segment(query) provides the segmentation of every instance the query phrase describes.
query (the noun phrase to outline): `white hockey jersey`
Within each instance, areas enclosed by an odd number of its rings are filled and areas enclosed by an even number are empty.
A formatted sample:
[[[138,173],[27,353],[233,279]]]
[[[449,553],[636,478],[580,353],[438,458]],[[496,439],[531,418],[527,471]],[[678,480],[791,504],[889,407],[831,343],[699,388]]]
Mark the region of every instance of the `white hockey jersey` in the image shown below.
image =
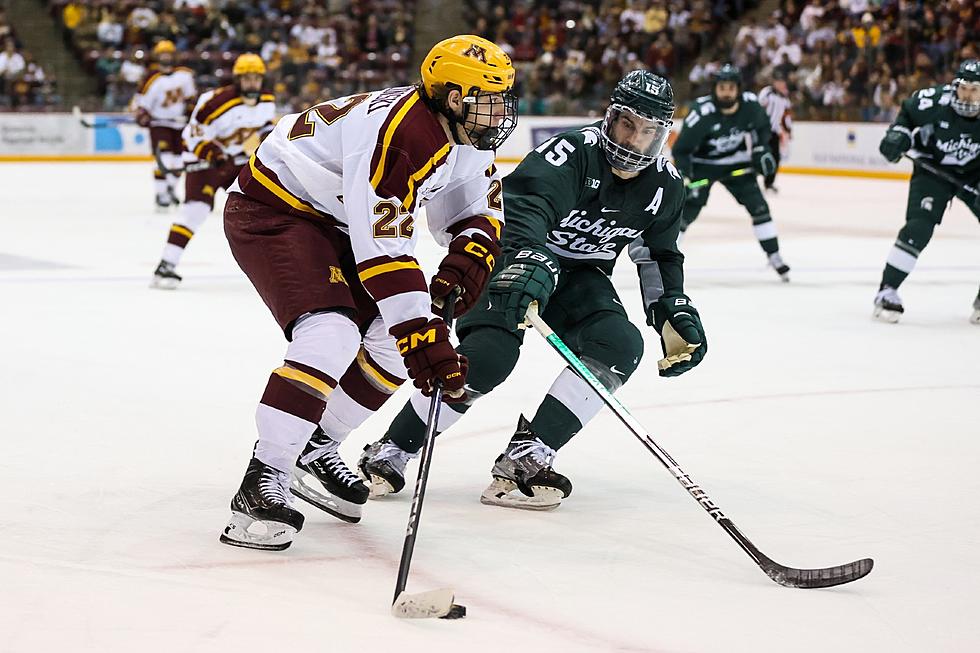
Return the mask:
[[[376,302],[388,329],[415,318],[431,318],[428,283],[414,255],[418,237],[413,228],[414,214],[423,206],[430,231],[441,245],[447,246],[453,237],[481,232],[497,242],[503,222],[502,188],[492,152],[455,144],[414,87],[398,87],[326,101],[300,113],[283,117],[250,160],[229,192],[237,191],[292,215],[333,224],[349,235],[360,281]]]
[[[190,120],[182,134],[185,149],[184,158],[187,163],[203,158],[208,150],[216,148],[230,159],[253,153],[244,151],[245,143],[255,135],[261,136],[272,130],[275,117],[275,95],[262,93],[254,105],[247,104],[235,86],[225,86],[202,94],[196,104]]]
[[[148,112],[151,118],[150,126],[180,129],[187,123],[186,114],[187,102],[197,96],[193,73],[189,68],[177,67],[169,73],[164,73],[157,70],[150,71],[132,101],[133,110],[143,109]]]

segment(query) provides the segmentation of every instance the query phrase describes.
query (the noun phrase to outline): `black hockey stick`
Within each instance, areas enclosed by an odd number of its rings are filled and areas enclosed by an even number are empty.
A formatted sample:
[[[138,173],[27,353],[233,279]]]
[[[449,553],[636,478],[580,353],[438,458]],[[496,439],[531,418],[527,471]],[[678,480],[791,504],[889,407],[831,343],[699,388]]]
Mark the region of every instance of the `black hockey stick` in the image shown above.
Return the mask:
[[[927,160],[916,156],[912,156],[907,153],[903,153],[903,156],[930,173],[976,196],[980,195],[980,191],[977,187],[965,184],[952,175],[935,166]]]
[[[113,128],[118,125],[129,124],[135,124],[135,120],[131,117],[127,116],[103,116],[94,122],[85,118],[80,108],[77,105],[72,108],[72,115],[77,119],[83,127],[95,129],[104,128]]]
[[[735,541],[772,580],[783,586],[798,588],[818,588],[835,586],[854,581],[867,575],[873,569],[873,559],[867,558],[838,566],[816,569],[804,569],[788,567],[775,562],[763,554],[734,524],[692,478],[680,468],[674,459],[652,439],[650,435],[616,398],[604,386],[538,315],[536,304],[532,304],[527,313],[526,321],[537,330],[583,380],[593,388],[602,400],[640,441]]]
[[[433,392],[430,402],[417,480],[400,560],[392,608],[392,614],[397,617],[408,618],[421,618],[432,617],[448,619],[457,619],[466,616],[466,607],[454,603],[454,592],[450,589],[441,589],[415,594],[405,593],[410,568],[420,523],[422,507],[434,446],[435,433],[442,401],[442,380],[438,379],[433,382]],[[443,318],[450,330],[453,322],[453,312],[457,293],[454,289],[444,301]]]

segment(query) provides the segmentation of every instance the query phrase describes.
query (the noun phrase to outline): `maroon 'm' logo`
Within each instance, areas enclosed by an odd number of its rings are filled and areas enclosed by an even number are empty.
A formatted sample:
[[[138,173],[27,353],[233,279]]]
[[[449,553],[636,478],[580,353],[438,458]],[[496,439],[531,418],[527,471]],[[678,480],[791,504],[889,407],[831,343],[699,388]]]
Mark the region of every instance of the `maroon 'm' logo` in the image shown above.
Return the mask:
[[[486,56],[486,49],[483,47],[475,44],[471,44],[468,49],[463,52],[463,56],[468,56],[480,60],[483,64],[487,63]]]

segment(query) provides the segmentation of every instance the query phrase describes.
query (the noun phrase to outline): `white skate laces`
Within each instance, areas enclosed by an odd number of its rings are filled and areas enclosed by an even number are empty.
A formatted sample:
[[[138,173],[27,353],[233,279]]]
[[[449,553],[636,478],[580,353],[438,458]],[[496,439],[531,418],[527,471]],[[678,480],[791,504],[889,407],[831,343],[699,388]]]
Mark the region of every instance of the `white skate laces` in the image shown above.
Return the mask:
[[[267,498],[273,502],[281,505],[292,506],[293,498],[288,489],[290,476],[288,474],[279,471],[271,467],[266,467],[259,478],[258,487],[263,497]]]
[[[875,299],[875,303],[878,304],[885,302],[897,305],[901,305],[902,303],[896,289],[888,286],[886,286],[878,292]]]
[[[508,458],[515,461],[529,454],[532,460],[541,468],[550,467],[558,453],[538,439],[513,442],[514,448],[506,453]]]
[[[340,443],[328,437],[325,442],[311,441],[312,450],[300,457],[299,462],[304,465],[322,459],[322,464],[333,474],[335,478],[349,487],[359,483],[360,479],[346,465],[340,456],[338,451]]]
[[[418,456],[418,453],[409,453],[393,442],[389,441],[383,444],[372,460],[376,462],[382,460],[387,461],[401,474],[403,474],[409,460]]]

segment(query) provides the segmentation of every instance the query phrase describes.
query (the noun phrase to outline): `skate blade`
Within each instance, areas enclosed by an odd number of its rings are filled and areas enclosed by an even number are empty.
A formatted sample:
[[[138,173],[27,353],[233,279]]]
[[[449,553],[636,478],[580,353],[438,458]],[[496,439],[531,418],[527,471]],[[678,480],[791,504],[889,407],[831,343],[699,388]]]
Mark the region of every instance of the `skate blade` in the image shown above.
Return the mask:
[[[219,538],[220,542],[234,546],[262,550],[284,550],[291,545],[293,537],[297,531],[293,526],[279,522],[257,520],[243,513],[233,512],[230,520]]]
[[[386,496],[390,494],[395,494],[394,487],[385,479],[378,475],[370,474],[368,478],[363,478],[369,487],[369,499],[378,499]]]
[[[530,497],[523,494],[517,489],[517,485],[511,481],[500,479],[495,479],[481,495],[480,502],[484,504],[518,509],[542,511],[552,510],[558,507],[564,497],[562,491],[555,488],[544,486],[531,486],[534,496]]]
[[[358,523],[361,519],[362,505],[353,503],[340,498],[327,492],[319,482],[314,479],[310,482],[306,479],[313,478],[308,474],[299,470],[294,470],[290,484],[293,495],[329,514],[348,523]],[[310,483],[316,483],[315,487]]]
[[[178,288],[180,280],[159,277],[155,277],[151,282],[150,287],[155,289],[170,290],[174,290]]]
[[[902,314],[901,312],[891,310],[880,307],[876,307],[873,314],[874,319],[887,323],[898,323]]]
[[[466,607],[454,603],[455,596],[453,590],[446,588],[414,594],[400,593],[391,608],[392,615],[399,618],[432,618],[455,619],[466,617]]]

